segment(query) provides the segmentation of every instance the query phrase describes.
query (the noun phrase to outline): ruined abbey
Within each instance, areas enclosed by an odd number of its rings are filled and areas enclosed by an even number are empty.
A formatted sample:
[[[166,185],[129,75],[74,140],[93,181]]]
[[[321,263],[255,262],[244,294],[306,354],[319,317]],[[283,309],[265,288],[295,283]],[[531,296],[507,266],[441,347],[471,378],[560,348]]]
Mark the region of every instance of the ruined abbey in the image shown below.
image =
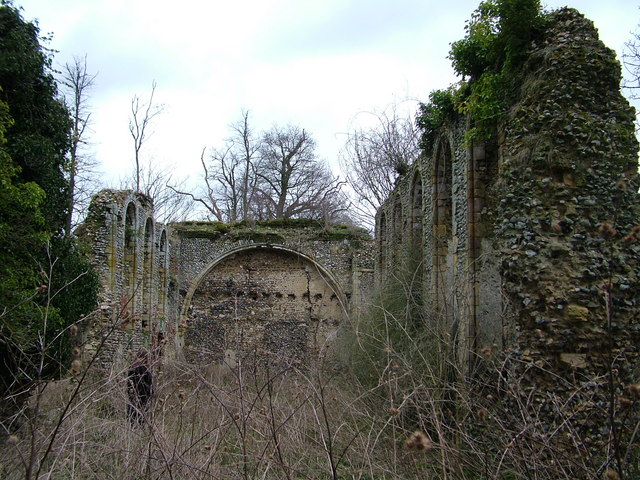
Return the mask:
[[[500,365],[494,373],[520,387],[521,400],[531,413],[545,419],[551,429],[563,430],[562,422],[570,418],[587,453],[601,450],[616,435],[633,436],[634,414],[624,408],[640,378],[640,275],[638,145],[634,132],[635,113],[620,92],[621,71],[614,53],[602,44],[592,23],[573,9],[556,11],[543,39],[529,50],[518,98],[494,139],[470,144],[465,139],[469,119],[461,117],[440,129],[432,149],[400,179],[392,195],[378,212],[376,224],[377,259],[376,278],[381,286],[393,275],[411,279],[424,308],[425,327],[449,341],[452,362],[460,374],[472,379],[492,357]]]
[[[303,362],[307,356],[324,354],[344,319],[357,316],[363,297],[368,298],[373,282],[373,262],[370,236],[364,231],[337,227],[325,228],[314,221],[277,221],[231,226],[217,223],[193,222],[166,226],[155,223],[151,199],[133,192],[105,190],[94,198],[81,233],[91,247],[90,257],[103,286],[101,313],[86,330],[85,355],[92,355],[100,348],[99,356],[104,367],[118,361],[128,361],[131,352],[141,346],[170,353],[188,361],[205,364],[224,361],[233,365],[238,359],[255,355],[277,362]]]
[[[524,401],[555,428],[569,415],[578,425],[586,449],[598,449],[612,435],[611,418],[627,436],[620,399],[629,397],[628,386],[640,383],[640,274],[638,145],[634,132],[635,113],[620,92],[620,67],[613,52],[601,43],[594,25],[573,9],[556,11],[543,39],[530,48],[517,100],[493,140],[468,143],[469,119],[461,115],[441,128],[432,147],[398,179],[395,190],[377,213],[374,241],[362,230],[328,228],[310,221],[274,222],[234,225],[195,222],[165,226],[155,223],[151,201],[140,194],[107,190],[95,197],[81,235],[91,247],[90,256],[103,284],[101,315],[85,330],[87,354],[99,349],[103,365],[116,361],[142,344],[195,363],[234,363],[251,355],[281,363],[303,362],[310,356],[323,355],[346,322],[355,322],[372,299],[373,289],[384,290],[393,279],[412,283],[406,290],[418,297],[425,327],[448,341],[450,361],[462,377],[469,378],[486,370],[487,358],[499,362],[499,376],[520,384]]]

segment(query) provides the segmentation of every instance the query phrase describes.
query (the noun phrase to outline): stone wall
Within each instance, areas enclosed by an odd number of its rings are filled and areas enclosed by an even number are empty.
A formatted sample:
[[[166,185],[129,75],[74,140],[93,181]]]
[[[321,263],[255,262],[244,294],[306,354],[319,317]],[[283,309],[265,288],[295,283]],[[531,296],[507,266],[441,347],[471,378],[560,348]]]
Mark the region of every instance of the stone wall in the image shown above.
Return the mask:
[[[531,46],[523,71],[519,95],[493,140],[469,145],[463,141],[469,120],[462,118],[442,129],[432,149],[409,170],[377,215],[377,282],[382,288],[393,271],[422,269],[424,317],[450,333],[460,371],[472,377],[488,351],[501,350],[501,376],[517,384],[520,403],[545,420],[549,431],[579,434],[583,454],[601,460],[604,451],[612,452],[612,444],[631,441],[638,414],[626,408],[634,401],[628,387],[640,383],[640,275],[638,147],[634,131],[635,112],[620,93],[620,67],[613,52],[602,44],[592,23],[573,9],[563,9],[553,13],[542,39]],[[566,448],[571,451],[571,434],[561,434]]]
[[[498,162],[495,147],[489,144],[478,144],[468,148],[464,145],[465,121],[461,120],[442,133],[436,141],[432,154],[421,157],[399,181],[393,194],[378,211],[376,219],[377,265],[376,277],[379,288],[389,276],[421,280],[421,293],[425,316],[435,329],[458,340],[457,348],[460,361],[465,364],[472,360],[468,354],[503,342],[502,303],[498,265],[490,224],[492,218],[488,204],[488,189],[495,177]]]
[[[318,355],[335,335],[341,322],[358,317],[360,304],[370,295],[373,260],[370,237],[363,230],[332,227],[327,230],[316,222],[304,220],[260,222],[253,226],[191,223],[173,226],[171,240],[173,250],[171,266],[172,277],[175,281],[175,304],[180,306],[177,322],[180,326],[176,345],[189,361],[235,361],[258,352],[279,362],[297,361]]]
[[[229,225],[213,222],[190,222],[165,226],[154,223],[152,201],[143,195],[125,191],[105,190],[93,199],[87,220],[78,233],[88,246],[91,263],[98,273],[102,286],[101,315],[85,328],[85,357],[89,358],[100,348],[100,364],[106,368],[127,360],[140,346],[200,363],[234,361],[257,353],[278,363],[303,361],[324,353],[343,321],[357,318],[362,303],[370,294],[373,282],[373,255],[368,234],[362,230],[336,226],[329,227],[309,220],[276,221]]]
[[[169,261],[169,245],[165,226],[155,223],[152,202],[148,197],[128,191],[103,190],[93,198],[86,221],[76,233],[87,246],[90,263],[97,272],[102,287],[100,301],[100,312],[84,330],[84,358],[92,358],[97,348],[102,349],[99,358],[102,366],[107,367],[120,360],[124,361],[127,354],[143,346],[150,348],[158,348],[158,341],[166,335],[167,296],[166,292]]]

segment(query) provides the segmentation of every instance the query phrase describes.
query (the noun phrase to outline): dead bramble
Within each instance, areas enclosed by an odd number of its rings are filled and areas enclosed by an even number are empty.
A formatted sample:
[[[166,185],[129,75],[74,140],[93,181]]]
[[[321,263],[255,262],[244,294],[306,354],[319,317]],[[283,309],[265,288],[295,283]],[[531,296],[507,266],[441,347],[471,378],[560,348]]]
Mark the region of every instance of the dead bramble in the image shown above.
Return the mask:
[[[427,451],[431,449],[433,445],[431,441],[423,431],[417,430],[406,439],[405,443],[405,447],[410,450]]]
[[[607,469],[604,474],[604,478],[607,480],[620,480],[620,476],[619,475],[616,471],[611,469]]]

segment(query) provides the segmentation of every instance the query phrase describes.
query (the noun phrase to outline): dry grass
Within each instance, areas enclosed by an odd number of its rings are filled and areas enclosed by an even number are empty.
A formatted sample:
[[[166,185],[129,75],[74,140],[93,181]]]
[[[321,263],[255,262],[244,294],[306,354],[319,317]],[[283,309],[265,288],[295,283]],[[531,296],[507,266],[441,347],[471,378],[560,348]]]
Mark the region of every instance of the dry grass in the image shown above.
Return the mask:
[[[143,426],[131,426],[126,416],[126,379],[123,372],[90,375],[58,431],[51,452],[43,455],[75,385],[73,379],[48,384],[40,396],[36,395],[13,424],[15,434],[5,442],[1,455],[0,478],[26,479],[27,463],[35,462],[33,478],[72,479],[89,478],[112,479],[243,478],[323,479],[328,478],[386,478],[421,477],[433,453],[428,451],[409,451],[402,444],[412,432],[399,427],[396,412],[382,411],[374,398],[346,385],[343,377],[327,378],[321,368],[279,370],[235,367],[224,372],[210,372],[174,361],[163,366],[162,373],[156,375],[157,390],[153,406]],[[34,419],[35,403],[39,403],[40,416]]]

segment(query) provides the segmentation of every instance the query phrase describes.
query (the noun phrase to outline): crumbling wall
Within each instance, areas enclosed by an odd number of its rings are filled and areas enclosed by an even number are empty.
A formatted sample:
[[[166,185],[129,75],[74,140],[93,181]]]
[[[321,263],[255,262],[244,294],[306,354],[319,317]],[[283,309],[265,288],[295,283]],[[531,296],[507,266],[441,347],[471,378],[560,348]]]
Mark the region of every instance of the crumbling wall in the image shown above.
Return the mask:
[[[497,150],[492,143],[482,143],[468,147],[464,141],[467,121],[461,120],[442,131],[430,152],[426,152],[398,182],[394,192],[378,211],[376,219],[377,266],[376,275],[378,287],[383,289],[386,278],[401,278],[405,282],[413,282],[419,277],[421,301],[428,326],[455,340],[457,361],[463,370],[469,369],[474,360],[474,352],[493,345],[502,346],[503,330],[501,311],[502,305],[498,267],[493,239],[492,216],[488,193],[497,172]]]
[[[528,381],[522,395],[529,395],[550,424],[559,425],[561,419],[571,417],[589,453],[595,455],[615,434],[611,420],[617,423],[619,439],[630,438],[625,423],[624,397],[629,395],[624,388],[639,381],[638,359],[640,316],[639,296],[640,250],[633,228],[638,222],[638,147],[634,132],[635,112],[620,93],[620,67],[613,52],[602,44],[592,23],[574,10],[566,9],[556,12],[542,42],[533,46],[527,63],[519,101],[513,107],[505,124],[498,183],[495,190],[498,201],[495,227],[502,284],[512,328],[508,351],[514,376],[526,370]]]
[[[334,340],[338,327],[346,315],[346,297],[327,271],[307,257],[288,249],[263,244],[241,248],[219,260],[206,271],[188,297],[184,319],[184,355],[190,362],[205,363],[243,360],[252,362],[255,357],[277,364],[301,363],[310,358],[317,358]]]
[[[300,361],[317,356],[337,333],[340,324],[347,319],[356,320],[363,303],[367,301],[371,293],[373,273],[373,250],[368,246],[373,242],[363,230],[343,227],[326,228],[314,221],[292,220],[263,222],[252,225],[241,224],[230,226],[222,224],[193,222],[174,226],[172,233],[172,264],[175,304],[180,306],[180,314],[176,321],[180,325],[176,345],[189,361],[205,362],[236,361],[259,352],[258,356],[280,362]]]
[[[188,361],[211,362],[258,352],[289,361],[304,360],[320,353],[327,341],[334,336],[340,323],[359,314],[359,306],[369,295],[373,273],[371,239],[364,230],[337,226],[327,227],[315,221],[301,220],[262,222],[253,225],[239,224],[231,226],[216,222],[190,222],[166,226],[154,223],[152,202],[148,197],[128,191],[105,190],[94,197],[87,220],[78,233],[89,248],[89,257],[102,285],[100,315],[84,328],[84,356],[89,359],[100,349],[99,362],[105,369],[124,361],[142,345],[159,354],[183,355]]]
[[[87,245],[89,261],[98,275],[102,288],[100,296],[100,314],[91,318],[91,323],[84,326],[84,358],[92,358],[99,348],[99,362],[103,368],[110,368],[116,360],[123,359],[126,353],[144,346],[151,348],[158,348],[158,339],[165,336],[166,294],[169,252],[165,226],[156,223],[153,217],[153,206],[150,198],[130,191],[103,190],[93,198],[86,220],[77,233],[83,243]]]
[[[498,380],[513,382],[514,407],[526,408],[546,432],[554,432],[554,445],[575,453],[575,447],[593,464],[605,465],[617,447],[626,448],[632,441],[639,414],[631,409],[640,377],[638,350],[640,346],[640,278],[638,146],[634,131],[635,112],[620,92],[620,66],[613,52],[602,44],[593,23],[571,8],[552,13],[542,39],[530,46],[528,58],[520,74],[520,89],[505,121],[498,126],[494,139],[469,145],[463,141],[468,119],[445,125],[431,150],[410,169],[377,214],[377,280],[381,286],[392,273],[393,258],[403,258],[406,270],[413,246],[409,241],[413,177],[418,174],[422,180],[422,198],[424,290],[425,317],[440,321],[450,330],[459,369],[473,377],[500,348]],[[488,396],[496,403],[495,391]]]

